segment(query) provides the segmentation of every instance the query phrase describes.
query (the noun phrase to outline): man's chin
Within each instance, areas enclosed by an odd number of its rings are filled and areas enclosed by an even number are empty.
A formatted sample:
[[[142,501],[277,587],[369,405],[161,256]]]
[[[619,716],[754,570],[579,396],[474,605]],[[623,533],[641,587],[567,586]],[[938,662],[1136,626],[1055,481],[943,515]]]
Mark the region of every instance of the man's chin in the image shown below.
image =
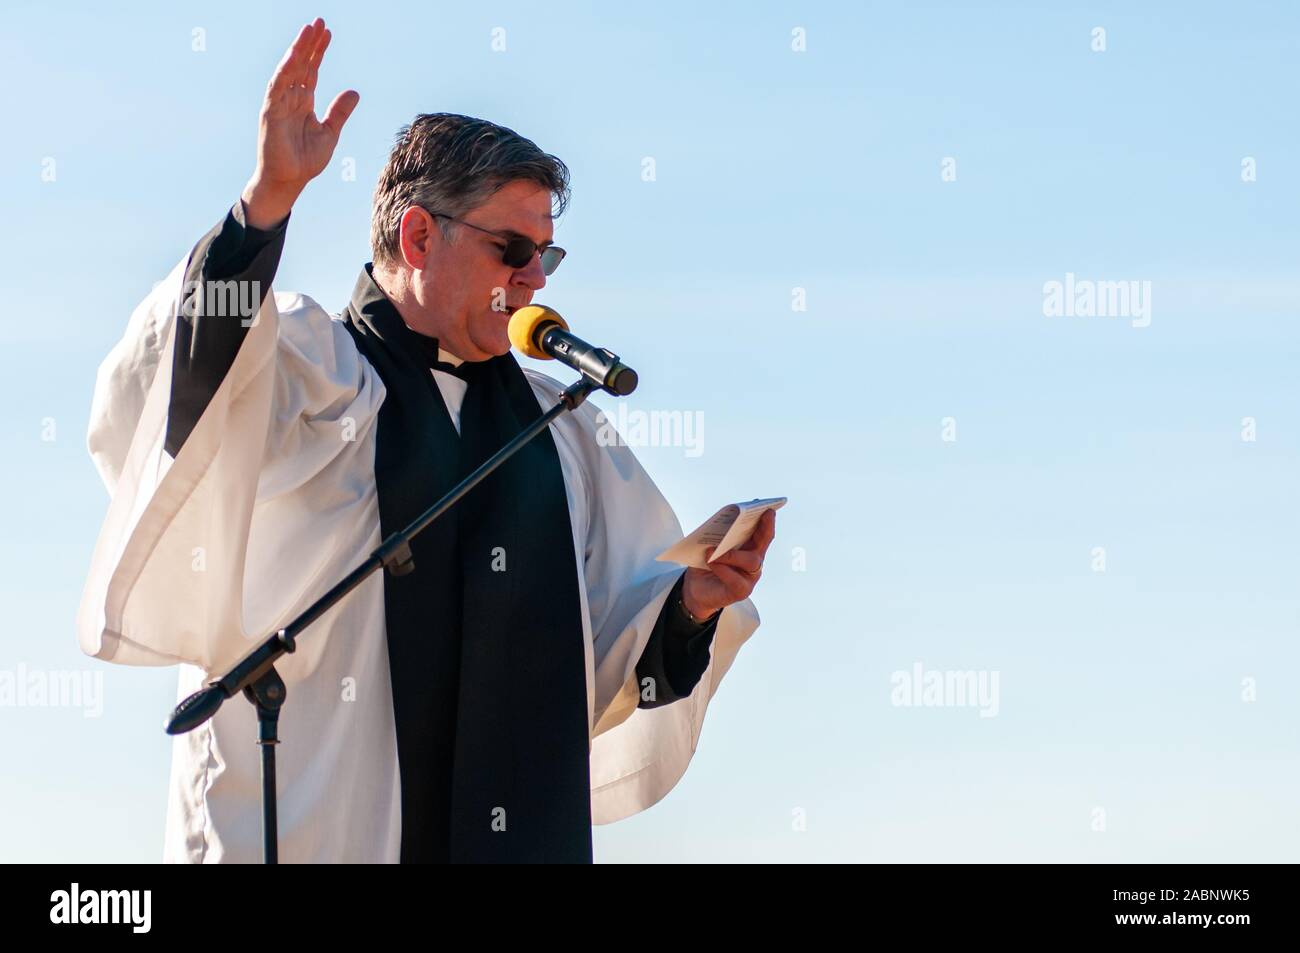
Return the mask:
[[[512,346],[507,336],[497,341],[486,342],[477,339],[474,343],[479,354],[471,360],[478,361],[488,360],[493,357],[500,357],[510,352]]]
[[[509,352],[512,347],[508,332],[510,314],[502,312],[492,312],[490,319],[484,324],[492,330],[484,341],[476,341],[480,348],[489,352],[493,356],[501,356]]]

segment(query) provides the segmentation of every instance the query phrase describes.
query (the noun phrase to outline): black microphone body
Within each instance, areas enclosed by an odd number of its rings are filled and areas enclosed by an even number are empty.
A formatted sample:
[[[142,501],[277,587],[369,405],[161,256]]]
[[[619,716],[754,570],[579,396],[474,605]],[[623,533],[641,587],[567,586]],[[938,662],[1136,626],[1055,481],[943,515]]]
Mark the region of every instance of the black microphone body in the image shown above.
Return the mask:
[[[633,369],[623,364],[617,355],[607,349],[594,347],[557,324],[546,324],[536,332],[535,340],[539,348],[555,359],[573,368],[600,386],[604,390],[616,396],[627,396],[634,391],[638,383],[638,375]]]

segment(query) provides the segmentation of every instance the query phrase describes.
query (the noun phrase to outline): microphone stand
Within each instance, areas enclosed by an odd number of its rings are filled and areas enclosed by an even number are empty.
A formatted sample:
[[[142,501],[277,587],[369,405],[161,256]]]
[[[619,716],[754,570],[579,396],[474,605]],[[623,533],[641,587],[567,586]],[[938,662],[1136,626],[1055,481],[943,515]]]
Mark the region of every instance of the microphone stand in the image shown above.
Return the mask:
[[[174,709],[165,727],[168,734],[175,735],[191,731],[211,718],[226,699],[241,691],[256,708],[258,720],[258,744],[261,748],[264,864],[278,864],[275,752],[279,711],[287,697],[285,684],[273,667],[282,654],[295,652],[297,636],[381,566],[397,577],[415,570],[409,542],[562,413],[574,410],[596,389],[610,390],[600,377],[584,372],[584,377],[566,389],[555,405],[466,477],[408,527],[391,535],[362,563],[293,620],[246,655],[227,674],[186,698]]]

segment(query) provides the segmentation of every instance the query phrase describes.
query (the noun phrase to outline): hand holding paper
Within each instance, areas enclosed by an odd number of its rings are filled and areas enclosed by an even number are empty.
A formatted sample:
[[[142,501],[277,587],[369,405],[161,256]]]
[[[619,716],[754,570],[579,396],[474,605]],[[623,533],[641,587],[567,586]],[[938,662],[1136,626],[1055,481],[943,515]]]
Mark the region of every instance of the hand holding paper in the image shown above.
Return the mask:
[[[688,612],[696,618],[708,618],[727,605],[748,598],[761,575],[763,559],[775,533],[775,510],[784,505],[787,498],[753,500],[725,507],[690,534],[658,556],[657,560],[678,562],[688,566],[682,592],[682,600]]]

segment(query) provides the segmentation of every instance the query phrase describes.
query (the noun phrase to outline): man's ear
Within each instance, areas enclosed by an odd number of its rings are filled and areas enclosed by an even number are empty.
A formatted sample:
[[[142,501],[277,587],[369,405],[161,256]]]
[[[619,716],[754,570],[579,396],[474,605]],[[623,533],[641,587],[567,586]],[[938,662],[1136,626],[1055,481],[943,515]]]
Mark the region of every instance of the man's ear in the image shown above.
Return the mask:
[[[441,234],[432,216],[420,206],[411,206],[403,214],[399,223],[399,248],[403,259],[410,268],[418,270],[423,269],[430,254],[434,243],[441,240]]]

